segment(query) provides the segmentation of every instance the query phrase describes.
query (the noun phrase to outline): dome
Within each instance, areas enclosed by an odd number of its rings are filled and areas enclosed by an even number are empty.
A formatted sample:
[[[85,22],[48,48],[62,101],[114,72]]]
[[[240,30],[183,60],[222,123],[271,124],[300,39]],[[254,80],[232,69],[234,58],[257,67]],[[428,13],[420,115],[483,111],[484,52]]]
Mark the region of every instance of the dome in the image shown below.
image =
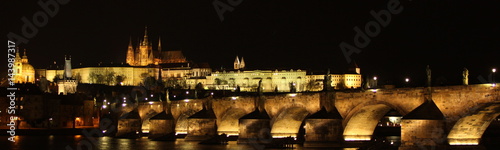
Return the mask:
[[[23,63],[22,66],[23,72],[26,71],[30,72],[30,71],[34,72],[34,70],[35,70],[33,66],[28,63]]]

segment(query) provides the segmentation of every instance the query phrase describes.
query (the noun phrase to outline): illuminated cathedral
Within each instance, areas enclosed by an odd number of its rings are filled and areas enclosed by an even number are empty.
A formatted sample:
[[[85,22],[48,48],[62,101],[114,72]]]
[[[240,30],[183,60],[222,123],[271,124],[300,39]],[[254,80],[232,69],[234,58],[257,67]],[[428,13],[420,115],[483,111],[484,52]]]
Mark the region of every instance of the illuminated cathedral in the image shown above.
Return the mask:
[[[181,51],[162,51],[161,44],[161,37],[158,41],[157,51],[153,50],[153,43],[148,40],[147,26],[145,30],[143,39],[138,41],[138,43],[135,48],[132,43],[132,39],[130,37],[127,53],[126,59],[126,63],[132,66],[145,66],[153,64],[155,65],[169,63],[187,63],[186,58],[183,56]]]

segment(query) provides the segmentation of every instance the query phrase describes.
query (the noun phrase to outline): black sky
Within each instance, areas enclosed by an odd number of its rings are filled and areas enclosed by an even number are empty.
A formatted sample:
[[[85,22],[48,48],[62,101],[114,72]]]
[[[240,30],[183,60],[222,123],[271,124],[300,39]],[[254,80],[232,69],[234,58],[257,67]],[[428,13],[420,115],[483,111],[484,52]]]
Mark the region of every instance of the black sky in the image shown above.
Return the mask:
[[[143,35],[144,26],[148,26],[150,39],[156,43],[159,35],[162,39],[163,50],[182,50],[187,58],[196,62],[209,62],[212,68],[231,67],[236,55],[244,57],[249,68],[288,68],[314,70],[325,70],[329,68],[337,72],[344,71],[348,65],[339,47],[342,40],[353,45],[354,27],[364,28],[366,23],[375,19],[369,14],[371,10],[377,11],[387,8],[388,0],[369,1],[293,0],[244,0],[230,12],[224,12],[224,21],[220,21],[211,0],[206,1],[140,0],[92,0],[78,1],[74,0],[62,6],[56,16],[49,18],[48,24],[39,28],[38,34],[20,47],[27,49],[30,62],[35,68],[44,68],[56,61],[61,65],[65,55],[72,55],[73,64],[83,63],[112,62],[119,63],[125,61],[126,51],[130,35],[135,40]],[[390,24],[381,30],[379,35],[371,39],[370,44],[352,57],[359,65],[363,74],[369,76],[377,75],[382,82],[400,83],[406,76],[419,83],[425,78],[425,66],[430,65],[433,71],[434,83],[440,80],[448,84],[460,84],[463,67],[467,67],[470,72],[470,83],[480,83],[477,77],[482,76],[486,79],[493,67],[500,67],[499,55],[500,47],[500,2],[488,0],[468,1],[436,0],[401,0],[402,12],[392,16]],[[6,41],[8,32],[20,34],[23,23],[20,19],[25,15],[30,21],[34,13],[42,10],[35,0],[7,0],[0,2],[2,40]],[[6,66],[6,61],[1,61],[2,66]],[[226,4],[227,0],[218,0]]]

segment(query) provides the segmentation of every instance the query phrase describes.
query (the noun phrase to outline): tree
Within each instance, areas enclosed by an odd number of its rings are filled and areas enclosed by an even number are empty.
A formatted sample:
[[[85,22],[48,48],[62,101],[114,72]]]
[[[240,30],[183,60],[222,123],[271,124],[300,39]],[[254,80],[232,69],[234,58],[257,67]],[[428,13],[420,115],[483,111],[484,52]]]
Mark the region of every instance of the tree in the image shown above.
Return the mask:
[[[60,80],[59,76],[61,75],[59,74],[58,74],[55,76],[54,77],[52,81],[56,83]]]
[[[115,84],[117,85],[121,85],[121,83],[125,81],[127,78],[126,76],[122,74],[123,75],[117,75],[115,78]]]
[[[295,83],[291,82],[290,81],[289,86],[290,92],[296,92],[296,87]]]
[[[104,76],[103,75],[104,79],[103,80],[105,84],[109,85],[113,85],[112,84],[115,80],[115,74],[117,73],[113,72],[108,72],[107,70]]]
[[[198,83],[195,87],[195,90],[202,91],[204,90],[204,87],[202,83]]]
[[[319,83],[318,83],[314,80],[309,80],[306,86],[307,91],[316,91],[320,89],[320,87],[321,87]]]

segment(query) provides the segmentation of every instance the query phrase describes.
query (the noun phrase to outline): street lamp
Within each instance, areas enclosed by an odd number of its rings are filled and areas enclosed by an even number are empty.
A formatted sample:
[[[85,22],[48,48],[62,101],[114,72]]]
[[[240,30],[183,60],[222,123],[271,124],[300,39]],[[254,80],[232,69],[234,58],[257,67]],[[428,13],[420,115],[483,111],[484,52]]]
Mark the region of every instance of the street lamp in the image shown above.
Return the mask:
[[[374,83],[373,88],[377,88],[377,76],[375,76],[373,77]]]
[[[496,86],[495,77],[496,68],[493,68],[492,70],[493,74],[492,81],[493,82],[492,86],[495,87]]]

